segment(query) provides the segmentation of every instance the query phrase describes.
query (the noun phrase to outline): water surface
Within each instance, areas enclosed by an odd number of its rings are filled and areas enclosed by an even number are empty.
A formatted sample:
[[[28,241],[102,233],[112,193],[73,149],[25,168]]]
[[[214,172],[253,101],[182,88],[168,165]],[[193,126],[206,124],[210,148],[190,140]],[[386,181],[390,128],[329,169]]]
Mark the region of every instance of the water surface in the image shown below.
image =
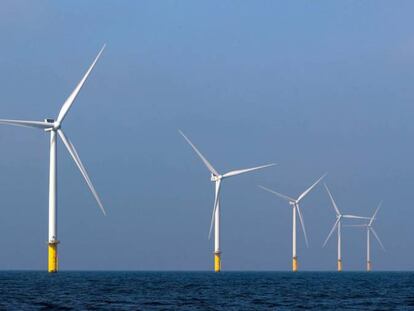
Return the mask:
[[[0,272],[0,309],[40,310],[52,308],[70,310],[88,309],[125,310],[414,310],[414,273],[408,272],[338,272],[224,272],[217,274],[210,272],[61,272],[51,275],[45,272]]]

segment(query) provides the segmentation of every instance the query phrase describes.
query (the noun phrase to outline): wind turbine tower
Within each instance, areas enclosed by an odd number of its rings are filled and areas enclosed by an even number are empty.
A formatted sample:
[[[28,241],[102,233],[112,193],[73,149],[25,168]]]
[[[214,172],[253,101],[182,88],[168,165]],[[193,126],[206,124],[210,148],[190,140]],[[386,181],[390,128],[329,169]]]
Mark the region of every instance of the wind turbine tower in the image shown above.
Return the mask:
[[[367,237],[366,244],[367,249],[366,258],[366,268],[368,272],[372,270],[372,265],[370,247],[370,234],[372,233],[378,242],[382,250],[385,251],[383,244],[378,235],[373,227],[373,222],[375,221],[376,217],[377,214],[382,204],[382,202],[380,202],[372,217],[368,219],[370,219],[370,220],[367,224],[353,225],[347,225],[347,227],[362,227],[366,228],[366,233]]]
[[[289,203],[292,208],[293,215],[292,236],[292,269],[295,273],[298,269],[297,245],[297,239],[296,234],[297,230],[296,226],[296,214],[298,214],[305,240],[307,248],[309,245],[304,222],[301,211],[299,205],[300,201],[324,178],[327,174],[324,174],[313,184],[307,189],[296,199],[293,198],[270,189],[259,185],[260,188],[273,194],[289,202]]]
[[[325,183],[324,185],[326,190],[330,198],[333,207],[336,213],[336,220],[323,245],[323,247],[325,247],[329,239],[333,233],[336,227],[337,229],[337,235],[338,239],[337,244],[337,250],[338,254],[337,263],[337,269],[339,272],[342,271],[342,264],[341,243],[342,243],[341,232],[342,219],[370,219],[366,217],[357,216],[353,215],[342,215],[329,189]]]
[[[275,165],[276,164],[271,164],[245,169],[235,170],[224,174],[220,174],[201,153],[183,132],[179,131],[180,133],[200,158],[211,173],[211,180],[215,185],[215,196],[213,209],[209,233],[209,239],[210,239],[213,226],[214,224],[214,272],[221,272],[221,259],[220,236],[220,196],[221,186],[222,180],[235,176],[268,167]]]
[[[50,133],[50,154],[49,177],[49,219],[48,242],[48,272],[54,273],[58,271],[58,251],[57,246],[59,243],[57,231],[57,140],[59,136],[66,147],[68,151],[84,178],[87,184],[103,213],[105,213],[102,203],[75,148],[72,143],[62,130],[62,123],[73,104],[77,96],[94,67],[103,51],[106,45],[104,45],[83,77],[76,87],[63,104],[56,120],[50,119],[46,119],[43,121],[32,121],[16,120],[0,119],[0,124],[18,126],[39,129]]]

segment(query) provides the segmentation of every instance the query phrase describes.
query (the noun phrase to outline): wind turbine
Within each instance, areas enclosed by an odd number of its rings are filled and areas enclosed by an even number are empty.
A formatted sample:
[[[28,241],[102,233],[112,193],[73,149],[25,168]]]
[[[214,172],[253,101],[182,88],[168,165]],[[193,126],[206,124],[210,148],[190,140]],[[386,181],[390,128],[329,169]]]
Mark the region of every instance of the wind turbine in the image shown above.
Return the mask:
[[[385,251],[383,244],[380,239],[373,227],[373,223],[376,218],[375,218],[382,204],[382,200],[378,206],[373,215],[370,219],[371,220],[367,223],[369,224],[351,225],[347,225],[347,227],[364,227],[366,228],[367,236],[367,263],[366,261],[367,267],[367,272],[371,271],[372,267],[372,264],[370,256],[370,232],[373,232],[372,233],[378,242],[383,251]]]
[[[296,247],[296,213],[298,213],[301,225],[305,240],[306,246],[309,247],[308,239],[306,233],[304,221],[300,210],[299,203],[327,174],[324,174],[320,178],[301,194],[299,196],[297,199],[295,199],[286,195],[282,194],[270,189],[263,186],[259,185],[260,188],[273,194],[289,202],[292,207],[293,214],[292,239],[292,253],[293,251],[292,269],[295,273],[298,269],[298,265]]]
[[[337,205],[329,189],[325,183],[324,185],[326,190],[329,196],[336,213],[336,220],[323,245],[323,247],[325,247],[329,239],[333,233],[336,227],[337,228],[338,244],[337,249],[338,255],[337,268],[339,272],[342,271],[342,266],[341,245],[341,229],[342,219],[370,219],[366,217],[357,216],[353,215],[343,215],[341,214]]]
[[[99,197],[77,152],[73,144],[64,133],[61,127],[62,123],[73,104],[77,96],[102,53],[106,45],[104,45],[81,80],[63,104],[56,120],[50,119],[46,119],[43,121],[36,121],[14,120],[0,119],[0,124],[18,126],[39,129],[50,133],[50,155],[49,178],[49,219],[48,242],[48,272],[58,272],[58,262],[57,245],[59,241],[57,238],[57,155],[57,136],[60,136],[61,139],[78,168],[102,211],[105,215],[105,210]]]
[[[179,132],[184,138],[200,158],[211,173],[211,181],[215,183],[215,196],[213,209],[208,238],[210,239],[213,225],[214,224],[215,232],[214,230],[215,235],[214,258],[214,268],[215,272],[221,272],[221,260],[220,237],[220,197],[221,183],[223,179],[250,172],[275,165],[274,163],[251,168],[236,170],[224,174],[220,174],[209,162],[201,153],[183,132],[180,129]]]

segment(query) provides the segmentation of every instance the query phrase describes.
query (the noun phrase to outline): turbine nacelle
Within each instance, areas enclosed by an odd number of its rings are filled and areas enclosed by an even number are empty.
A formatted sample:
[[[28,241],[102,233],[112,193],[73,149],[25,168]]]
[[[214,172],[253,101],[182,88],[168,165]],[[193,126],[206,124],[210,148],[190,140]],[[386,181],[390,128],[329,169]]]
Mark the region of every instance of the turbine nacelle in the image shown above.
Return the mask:
[[[49,119],[45,119],[43,120],[47,123],[50,123],[51,125],[51,127],[50,128],[46,128],[45,131],[48,132],[53,131],[51,130],[55,131],[59,130],[61,127],[61,123],[54,120],[55,119],[51,119],[47,118]]]
[[[216,182],[222,179],[224,177],[221,175],[217,175],[211,174],[211,180],[212,182]]]

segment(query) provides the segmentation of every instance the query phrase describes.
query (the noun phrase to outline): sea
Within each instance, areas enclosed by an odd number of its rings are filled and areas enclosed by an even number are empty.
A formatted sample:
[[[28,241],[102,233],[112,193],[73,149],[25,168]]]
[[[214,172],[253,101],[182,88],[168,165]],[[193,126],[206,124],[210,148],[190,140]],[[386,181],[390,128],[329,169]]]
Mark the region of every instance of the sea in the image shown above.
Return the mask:
[[[0,272],[0,310],[414,310],[414,272],[296,272],[223,272],[219,273],[205,272],[61,272],[52,275],[46,272],[32,271],[16,272]]]

